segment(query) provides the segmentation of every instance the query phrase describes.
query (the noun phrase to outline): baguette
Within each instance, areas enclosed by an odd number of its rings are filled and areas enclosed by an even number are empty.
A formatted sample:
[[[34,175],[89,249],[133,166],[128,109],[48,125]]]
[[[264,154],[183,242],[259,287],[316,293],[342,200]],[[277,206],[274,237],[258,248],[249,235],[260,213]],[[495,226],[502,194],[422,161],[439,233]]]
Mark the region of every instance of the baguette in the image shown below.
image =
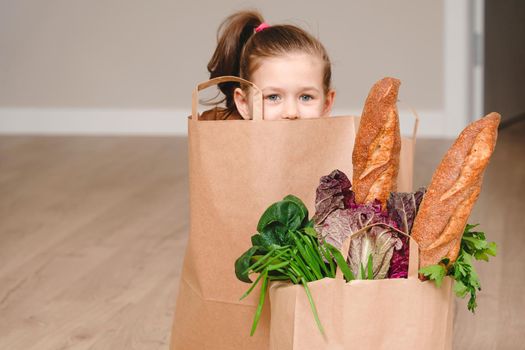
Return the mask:
[[[468,218],[479,195],[483,179],[483,172],[488,164],[494,149],[497,137],[497,130],[501,116],[497,113],[492,113],[479,120],[472,123],[465,128],[443,158],[433,175],[430,186],[424,196],[413,226],[411,234],[418,244],[420,249],[420,266],[423,267],[439,263],[442,258],[448,258],[452,263],[457,259],[460,248],[462,235]]]
[[[352,157],[353,163],[353,189],[357,203],[368,203],[379,199],[384,209],[390,193],[396,190],[401,144],[401,139],[398,114],[396,105],[400,81],[394,78],[387,77],[375,83],[366,100],[354,146]]]

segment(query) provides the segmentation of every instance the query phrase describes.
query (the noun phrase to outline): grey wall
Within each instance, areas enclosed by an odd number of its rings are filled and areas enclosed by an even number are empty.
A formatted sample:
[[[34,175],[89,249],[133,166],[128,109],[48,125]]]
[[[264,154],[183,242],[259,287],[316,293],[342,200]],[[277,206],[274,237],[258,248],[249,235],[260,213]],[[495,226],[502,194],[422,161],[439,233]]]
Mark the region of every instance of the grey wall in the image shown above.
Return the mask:
[[[0,107],[157,108],[189,108],[191,90],[195,84],[207,78],[206,65],[214,49],[217,28],[222,19],[237,9],[258,8],[270,24],[284,22],[300,25],[319,37],[330,53],[334,67],[334,85],[338,92],[336,109],[360,109],[370,86],[379,78],[389,75],[402,79],[401,98],[420,110],[443,109],[443,3],[435,0],[370,0],[322,2],[292,1],[249,1],[129,0],[81,1],[59,0],[0,0]]]

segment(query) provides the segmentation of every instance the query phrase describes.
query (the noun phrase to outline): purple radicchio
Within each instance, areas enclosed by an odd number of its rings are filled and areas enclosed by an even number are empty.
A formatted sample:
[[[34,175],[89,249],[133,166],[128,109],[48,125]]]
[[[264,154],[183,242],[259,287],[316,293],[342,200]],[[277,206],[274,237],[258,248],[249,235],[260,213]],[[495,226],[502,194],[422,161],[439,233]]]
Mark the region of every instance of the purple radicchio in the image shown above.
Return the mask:
[[[394,251],[402,249],[402,243],[393,227],[395,228],[395,223],[391,221],[386,212],[382,211],[381,211],[379,203],[369,204],[358,205],[354,208],[350,209],[350,228],[352,233],[365,229],[351,240],[350,244],[348,258],[349,266],[356,277],[361,269],[361,265],[365,265],[370,255],[372,256],[373,278],[378,279],[386,278]]]
[[[414,220],[426,189],[422,187],[413,193],[401,193],[395,192],[391,193],[387,203],[387,210],[391,219],[396,222],[398,229],[410,235]],[[406,278],[408,273],[409,247],[409,238],[403,235],[399,235],[402,242],[402,249],[394,251],[388,273],[388,278]]]
[[[341,250],[346,239],[353,234],[357,234],[350,242],[348,254],[348,263],[354,274],[358,277],[362,265],[366,266],[368,258],[372,256],[373,279],[390,278],[406,278],[408,270],[409,239],[405,235],[399,234],[396,229],[409,234],[416,214],[425,191],[424,187],[413,193],[392,193],[387,203],[387,209],[383,211],[379,201],[363,204],[356,204],[354,194],[351,190],[351,182],[345,174],[337,169],[330,174],[322,177],[316,192],[316,212],[313,218],[315,227],[319,235],[319,239],[328,243]]]
[[[321,177],[319,186],[316,191],[316,197],[315,206],[316,212],[313,218],[314,223],[322,223],[330,214],[339,209],[343,209],[349,207],[345,203],[348,199],[353,194],[350,189],[351,187],[351,183],[347,176],[342,172],[338,170],[334,170],[329,175]]]

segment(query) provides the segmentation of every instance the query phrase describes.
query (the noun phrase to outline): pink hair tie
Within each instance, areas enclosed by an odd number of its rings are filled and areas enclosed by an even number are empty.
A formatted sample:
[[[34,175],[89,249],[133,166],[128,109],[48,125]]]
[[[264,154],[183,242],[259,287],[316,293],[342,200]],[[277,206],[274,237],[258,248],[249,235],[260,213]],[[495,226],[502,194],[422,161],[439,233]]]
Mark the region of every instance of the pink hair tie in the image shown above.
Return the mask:
[[[256,26],[255,32],[257,33],[264,30],[265,29],[270,27],[270,25],[269,25],[265,22],[261,23],[257,28]]]

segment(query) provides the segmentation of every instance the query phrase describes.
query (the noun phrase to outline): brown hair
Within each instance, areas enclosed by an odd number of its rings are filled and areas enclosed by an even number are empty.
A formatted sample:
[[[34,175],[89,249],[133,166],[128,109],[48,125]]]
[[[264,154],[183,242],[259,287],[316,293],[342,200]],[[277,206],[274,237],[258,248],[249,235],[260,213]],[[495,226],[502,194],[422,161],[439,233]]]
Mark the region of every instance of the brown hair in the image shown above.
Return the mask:
[[[320,41],[302,29],[293,25],[273,25],[255,34],[255,30],[264,20],[261,14],[256,11],[240,11],[229,16],[221,24],[217,33],[217,47],[207,66],[211,78],[228,75],[238,76],[249,81],[252,74],[260,65],[260,58],[280,56],[298,52],[311,54],[321,58],[324,63],[323,85],[325,94],[331,89],[331,64],[327,53]],[[218,85],[225,97],[217,103],[226,102],[227,114],[235,113],[237,110],[233,96],[235,88],[239,86],[239,83],[229,82]]]

